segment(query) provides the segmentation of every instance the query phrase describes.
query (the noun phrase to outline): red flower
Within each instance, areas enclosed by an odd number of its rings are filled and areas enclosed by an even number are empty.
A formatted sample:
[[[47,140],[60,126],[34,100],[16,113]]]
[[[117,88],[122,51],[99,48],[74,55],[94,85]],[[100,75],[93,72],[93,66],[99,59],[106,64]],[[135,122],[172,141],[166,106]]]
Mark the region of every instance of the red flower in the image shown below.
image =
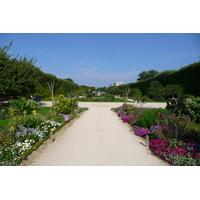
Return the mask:
[[[159,116],[161,116],[163,114],[160,112],[156,111]]]

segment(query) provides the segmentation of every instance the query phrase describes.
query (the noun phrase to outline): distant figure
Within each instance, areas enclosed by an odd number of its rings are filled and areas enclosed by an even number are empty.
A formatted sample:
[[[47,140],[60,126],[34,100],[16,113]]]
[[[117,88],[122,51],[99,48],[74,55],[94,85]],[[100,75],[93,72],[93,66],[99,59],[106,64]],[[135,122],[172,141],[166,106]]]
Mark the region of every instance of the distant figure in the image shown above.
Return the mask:
[[[177,101],[175,101],[177,100],[173,97],[171,101],[171,104],[174,105],[175,105]]]
[[[35,98],[31,95],[31,100],[33,100],[33,102]]]
[[[39,105],[40,107],[41,99],[40,97],[36,97],[36,102],[38,103],[38,107]]]

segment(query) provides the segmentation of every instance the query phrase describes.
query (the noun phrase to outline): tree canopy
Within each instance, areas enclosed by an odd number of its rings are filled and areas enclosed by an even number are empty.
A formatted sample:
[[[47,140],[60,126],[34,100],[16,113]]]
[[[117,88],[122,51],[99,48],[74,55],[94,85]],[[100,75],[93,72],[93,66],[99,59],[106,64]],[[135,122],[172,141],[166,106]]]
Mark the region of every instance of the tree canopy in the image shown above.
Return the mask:
[[[136,80],[138,81],[145,80],[149,78],[154,77],[160,73],[156,70],[150,70],[148,71],[143,71],[137,76],[140,77]]]
[[[9,55],[8,52],[11,46],[13,41],[12,41],[9,46],[0,47],[0,97],[21,96],[28,96],[32,95],[43,96],[50,96],[50,92],[47,83],[53,80],[55,81],[55,93],[62,94],[70,93],[77,89],[78,85],[74,83],[72,79],[63,80],[58,78],[54,75],[42,72],[35,64],[36,60],[35,58],[29,59],[26,57],[19,57],[19,55],[13,58],[13,55]]]

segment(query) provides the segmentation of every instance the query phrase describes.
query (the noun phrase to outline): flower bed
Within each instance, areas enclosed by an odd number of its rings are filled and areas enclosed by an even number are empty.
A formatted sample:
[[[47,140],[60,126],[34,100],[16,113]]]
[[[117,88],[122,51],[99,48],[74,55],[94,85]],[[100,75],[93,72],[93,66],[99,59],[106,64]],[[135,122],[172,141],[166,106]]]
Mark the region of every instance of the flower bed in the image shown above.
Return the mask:
[[[34,150],[38,148],[43,142],[50,138],[51,131],[53,134],[77,116],[77,114],[88,109],[75,106],[73,112],[67,113],[60,113],[56,109],[55,112],[49,112],[43,115],[37,113],[36,109],[32,111],[32,114],[27,115],[27,112],[21,111],[22,115],[13,115],[13,111],[8,125],[0,129],[0,165],[8,166],[12,166],[17,165],[24,159]],[[63,102],[62,107],[64,103],[64,98],[62,95],[62,100]],[[58,104],[57,107],[58,109]]]
[[[121,107],[117,108],[114,110],[122,120],[125,123],[129,123],[133,128],[135,134],[139,136],[145,138],[148,134],[150,139],[149,148],[153,154],[163,159],[170,164],[174,165],[183,166],[196,166],[200,165],[200,125],[196,123],[187,115],[179,115],[168,111],[164,109],[151,109],[137,108],[132,105],[125,104]]]

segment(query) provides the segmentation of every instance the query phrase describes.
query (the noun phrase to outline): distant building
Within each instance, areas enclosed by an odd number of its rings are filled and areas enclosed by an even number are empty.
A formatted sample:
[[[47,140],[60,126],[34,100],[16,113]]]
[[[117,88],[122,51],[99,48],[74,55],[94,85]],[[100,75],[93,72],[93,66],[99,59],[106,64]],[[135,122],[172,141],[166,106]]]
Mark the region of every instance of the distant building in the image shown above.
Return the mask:
[[[114,86],[117,86],[125,84],[123,81],[116,81],[114,84]]]

